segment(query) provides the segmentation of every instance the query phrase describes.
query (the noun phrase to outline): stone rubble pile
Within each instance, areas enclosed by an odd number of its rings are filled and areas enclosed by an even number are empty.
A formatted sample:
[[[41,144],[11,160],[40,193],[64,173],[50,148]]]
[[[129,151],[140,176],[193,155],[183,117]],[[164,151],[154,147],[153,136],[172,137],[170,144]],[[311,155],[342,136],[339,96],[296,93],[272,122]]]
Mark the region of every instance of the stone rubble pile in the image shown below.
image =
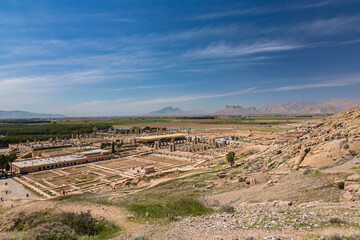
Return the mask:
[[[333,165],[341,161],[345,161],[356,156],[360,156],[360,106],[347,111],[325,118],[323,122],[315,127],[311,128],[302,136],[297,139],[289,141],[284,145],[271,148],[259,154],[254,155],[248,158],[252,165],[257,164],[264,169],[272,169],[283,166],[289,167],[292,170],[296,170],[302,167],[311,167],[318,168]]]
[[[212,238],[218,236],[229,236],[233,235],[233,239],[239,238],[235,235],[244,230],[259,229],[272,231],[288,229],[290,231],[310,231],[314,229],[332,226],[335,227],[346,227],[359,222],[360,218],[360,209],[354,209],[316,208],[284,206],[249,206],[245,208],[241,208],[237,213],[225,213],[208,216],[194,217],[185,217],[173,223],[167,234],[168,239],[181,233],[186,232],[188,237],[192,236],[195,240],[197,236],[202,237],[209,236]],[[340,219],[340,222],[335,224],[330,221],[335,218]],[[268,239],[284,239],[280,237],[274,238]]]

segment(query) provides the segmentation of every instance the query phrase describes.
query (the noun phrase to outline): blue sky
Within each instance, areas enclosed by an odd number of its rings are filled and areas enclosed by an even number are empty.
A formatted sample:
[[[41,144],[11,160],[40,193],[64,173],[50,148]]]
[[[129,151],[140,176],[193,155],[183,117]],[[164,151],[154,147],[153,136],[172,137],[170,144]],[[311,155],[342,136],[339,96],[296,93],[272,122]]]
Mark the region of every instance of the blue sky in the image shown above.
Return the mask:
[[[155,110],[170,105],[187,110],[194,109],[211,112],[221,109],[228,104],[259,107],[301,100],[325,101],[334,98],[360,98],[360,1],[350,0],[286,1],[229,1],[115,0],[0,0],[0,110],[26,110],[34,112],[60,113],[71,116],[120,115],[135,115]]]

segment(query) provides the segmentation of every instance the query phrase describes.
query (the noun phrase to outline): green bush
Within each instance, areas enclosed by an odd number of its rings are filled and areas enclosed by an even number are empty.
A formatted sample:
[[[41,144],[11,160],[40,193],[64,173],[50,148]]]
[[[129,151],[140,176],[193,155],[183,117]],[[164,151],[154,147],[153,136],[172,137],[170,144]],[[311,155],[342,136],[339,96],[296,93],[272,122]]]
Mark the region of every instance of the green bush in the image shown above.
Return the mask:
[[[236,156],[235,152],[228,152],[226,155],[226,159],[229,163],[231,166],[232,167],[233,167],[235,160],[235,156]]]
[[[29,236],[31,240],[74,240],[76,239],[76,235],[75,231],[68,226],[62,224],[57,222],[52,222],[54,223],[50,223],[42,224],[32,230]]]
[[[97,224],[98,232],[96,236],[97,239],[110,239],[116,236],[120,229],[116,224],[109,222],[103,219],[102,219],[97,222]]]
[[[224,205],[222,206],[221,206],[220,210],[223,212],[232,213],[236,212],[235,211],[234,207],[229,205]]]
[[[303,172],[303,175],[306,175],[312,172],[312,170],[308,168],[304,170],[306,171]]]
[[[72,230],[73,228],[77,234],[82,235],[95,235],[99,232],[99,228],[98,228],[96,219],[92,217],[92,216],[89,210],[88,212],[84,213],[84,212],[79,213],[69,212],[63,212],[60,217],[60,222],[65,225],[69,226]]]
[[[358,240],[360,239],[360,235],[353,235],[345,237],[346,236],[341,236],[337,234],[324,238],[327,240]]]
[[[128,204],[127,209],[135,213],[140,218],[144,218],[147,214],[151,218],[163,218],[174,219],[174,217],[183,216],[198,216],[213,212],[212,209],[207,207],[199,201],[197,200],[186,198],[180,198],[180,199],[164,204]]]
[[[332,218],[328,221],[332,224],[341,224],[342,222],[343,221],[339,218],[335,217],[336,218]]]
[[[46,211],[40,211],[38,212],[34,212],[28,215],[25,215],[25,213],[21,212],[19,214],[16,218],[13,219],[13,223],[9,230],[14,232],[14,230],[19,231],[28,230],[38,226],[38,225],[51,222],[51,218],[50,214]]]
[[[338,184],[337,182],[337,187],[342,190],[344,189],[345,182],[339,182]]]
[[[349,155],[352,156],[356,156],[357,155],[356,151],[350,150],[349,151]]]
[[[346,238],[342,237],[341,236],[336,234],[336,235],[331,236],[325,239],[330,240],[346,240]]]
[[[55,213],[48,210],[31,213],[27,215],[23,212],[20,212],[17,217],[13,219],[13,225],[7,230],[12,231],[29,231],[30,235],[29,239],[34,240],[70,239],[70,240],[80,236],[85,239],[110,239],[116,236],[120,229],[116,224],[109,222],[104,219],[97,220],[88,212],[75,213],[71,212]]]

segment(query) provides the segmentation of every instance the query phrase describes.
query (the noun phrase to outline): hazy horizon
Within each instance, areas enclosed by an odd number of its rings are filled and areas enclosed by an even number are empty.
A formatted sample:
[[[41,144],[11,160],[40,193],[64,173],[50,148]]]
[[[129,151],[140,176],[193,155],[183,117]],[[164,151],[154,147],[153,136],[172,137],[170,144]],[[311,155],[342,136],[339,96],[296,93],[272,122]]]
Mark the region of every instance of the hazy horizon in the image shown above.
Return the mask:
[[[167,106],[179,107],[184,110],[200,110],[210,113],[231,105],[262,107],[298,101],[325,101],[335,98],[358,99],[360,90],[360,1],[346,0],[300,1],[273,1],[266,3],[262,1],[164,1],[44,1],[5,0],[0,2],[0,53],[0,110],[20,110],[39,113],[50,113],[71,116],[118,116],[137,115],[158,110]]]

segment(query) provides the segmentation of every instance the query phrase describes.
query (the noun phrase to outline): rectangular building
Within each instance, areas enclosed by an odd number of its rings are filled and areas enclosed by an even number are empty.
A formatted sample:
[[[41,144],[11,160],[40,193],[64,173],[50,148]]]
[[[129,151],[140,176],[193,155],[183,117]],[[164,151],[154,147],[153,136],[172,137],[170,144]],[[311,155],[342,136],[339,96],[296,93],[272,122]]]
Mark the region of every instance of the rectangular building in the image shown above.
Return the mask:
[[[44,170],[52,169],[62,167],[70,166],[87,163],[106,160],[110,159],[114,156],[110,151],[101,149],[94,150],[83,152],[77,154],[62,156],[34,159],[23,161],[15,162],[11,163],[12,168],[14,172],[19,173],[27,173]]]

